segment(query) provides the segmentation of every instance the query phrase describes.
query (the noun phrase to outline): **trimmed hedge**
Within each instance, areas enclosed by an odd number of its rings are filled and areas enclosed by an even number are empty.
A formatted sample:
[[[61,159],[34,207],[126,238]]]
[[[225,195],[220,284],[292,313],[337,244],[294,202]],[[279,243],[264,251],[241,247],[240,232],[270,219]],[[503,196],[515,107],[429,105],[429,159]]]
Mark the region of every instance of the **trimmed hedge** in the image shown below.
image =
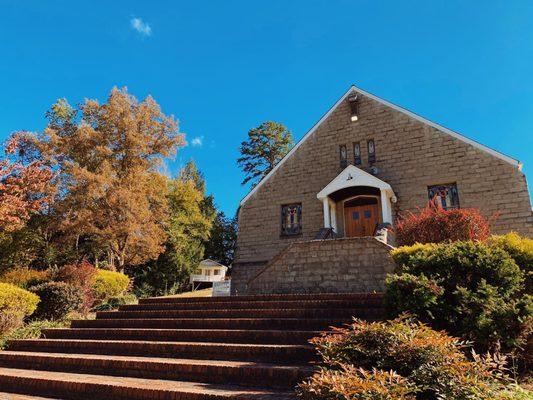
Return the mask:
[[[59,320],[63,319],[71,312],[80,310],[84,303],[83,293],[78,287],[62,282],[48,282],[31,288],[31,290],[40,297],[41,301],[34,315],[34,319],[42,319]]]
[[[98,300],[103,301],[115,297],[121,297],[128,289],[130,284],[130,280],[128,276],[122,273],[113,271],[99,269],[95,276],[93,286],[94,295]]]
[[[35,310],[39,302],[39,297],[36,295],[14,285],[6,283],[0,283],[0,333],[4,333],[12,329],[19,327],[22,323],[24,318],[32,314]]]

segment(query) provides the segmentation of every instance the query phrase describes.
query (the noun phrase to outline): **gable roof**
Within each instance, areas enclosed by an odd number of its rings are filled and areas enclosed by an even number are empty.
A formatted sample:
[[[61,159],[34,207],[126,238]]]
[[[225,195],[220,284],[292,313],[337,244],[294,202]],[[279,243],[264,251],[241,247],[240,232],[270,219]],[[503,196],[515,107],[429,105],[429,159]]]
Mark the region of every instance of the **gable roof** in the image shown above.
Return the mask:
[[[349,165],[317,194],[317,198],[321,199],[325,198],[334,192],[353,186],[368,186],[392,192],[392,188],[388,183],[365,171],[353,165]]]
[[[504,154],[449,129],[401,107],[376,96],[353,85],[342,96],[320,119],[295,145],[253,189],[241,200],[240,205],[241,206],[268,180],[287,159],[291,157],[301,144],[307,140],[318,128],[337,108],[350,94],[357,93],[369,98],[404,114],[416,120],[432,127],[455,138],[460,140],[496,157],[514,166],[519,169],[523,166],[518,160]]]
[[[226,266],[216,261],[209,259],[203,259],[199,264],[200,266],[205,267],[220,267],[227,268]]]

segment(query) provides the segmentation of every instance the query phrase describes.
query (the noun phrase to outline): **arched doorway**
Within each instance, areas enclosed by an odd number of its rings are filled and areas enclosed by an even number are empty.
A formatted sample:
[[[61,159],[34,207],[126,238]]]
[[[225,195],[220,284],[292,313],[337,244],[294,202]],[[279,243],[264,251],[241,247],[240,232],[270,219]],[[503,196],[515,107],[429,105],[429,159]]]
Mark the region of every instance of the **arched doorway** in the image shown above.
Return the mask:
[[[343,201],[344,229],[346,237],[352,237],[373,236],[376,228],[380,221],[380,213],[379,200],[377,196],[356,196],[356,197]]]

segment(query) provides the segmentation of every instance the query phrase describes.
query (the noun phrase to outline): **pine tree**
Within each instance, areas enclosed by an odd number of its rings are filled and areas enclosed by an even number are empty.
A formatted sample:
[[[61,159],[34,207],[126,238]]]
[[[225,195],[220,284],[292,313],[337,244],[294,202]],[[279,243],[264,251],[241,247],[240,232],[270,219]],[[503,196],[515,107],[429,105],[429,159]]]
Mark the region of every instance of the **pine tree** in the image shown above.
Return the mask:
[[[245,174],[245,178],[242,183],[243,185],[251,181],[254,188],[274,167],[289,151],[294,144],[291,132],[282,124],[276,122],[268,121],[249,131],[247,140],[242,142],[240,148],[241,157],[236,161]]]

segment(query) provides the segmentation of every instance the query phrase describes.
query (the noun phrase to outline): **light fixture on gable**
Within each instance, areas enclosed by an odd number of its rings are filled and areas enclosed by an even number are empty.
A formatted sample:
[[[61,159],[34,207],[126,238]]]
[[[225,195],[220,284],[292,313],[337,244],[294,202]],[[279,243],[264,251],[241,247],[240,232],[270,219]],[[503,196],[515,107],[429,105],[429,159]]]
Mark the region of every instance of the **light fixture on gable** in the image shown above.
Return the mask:
[[[358,96],[355,94],[348,97],[348,101],[350,105],[351,117],[351,121],[354,122],[358,120],[359,114],[359,107]]]

